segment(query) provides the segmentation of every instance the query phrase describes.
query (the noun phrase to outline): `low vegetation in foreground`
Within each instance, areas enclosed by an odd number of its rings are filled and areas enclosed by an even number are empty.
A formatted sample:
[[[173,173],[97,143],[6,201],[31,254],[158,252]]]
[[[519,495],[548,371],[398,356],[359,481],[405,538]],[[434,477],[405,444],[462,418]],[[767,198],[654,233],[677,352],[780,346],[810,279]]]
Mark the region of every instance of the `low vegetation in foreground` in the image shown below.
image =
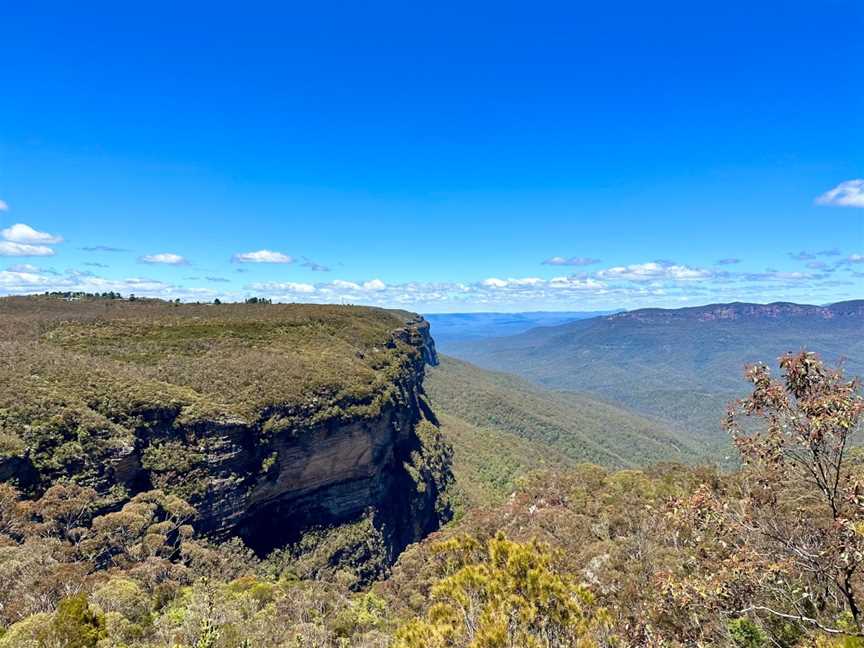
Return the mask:
[[[860,430],[864,405],[858,384],[827,367],[813,354],[783,357],[780,380],[759,364],[747,372],[753,391],[731,409],[726,422],[744,465],[734,474],[676,464],[615,471],[584,463],[560,473],[536,473],[522,480],[516,493],[500,506],[470,510],[462,519],[405,552],[389,578],[363,591],[352,591],[348,572],[316,570],[314,549],[291,546],[259,561],[237,542],[217,545],[195,537],[193,508],[158,491],[141,494],[118,511],[93,516],[95,493],[76,485],[56,484],[37,500],[22,499],[9,484],[2,487],[0,504],[0,618],[3,648],[180,646],[191,648],[342,646],[402,648],[620,646],[852,647],[864,645],[862,562],[864,558],[864,457],[851,443]]]

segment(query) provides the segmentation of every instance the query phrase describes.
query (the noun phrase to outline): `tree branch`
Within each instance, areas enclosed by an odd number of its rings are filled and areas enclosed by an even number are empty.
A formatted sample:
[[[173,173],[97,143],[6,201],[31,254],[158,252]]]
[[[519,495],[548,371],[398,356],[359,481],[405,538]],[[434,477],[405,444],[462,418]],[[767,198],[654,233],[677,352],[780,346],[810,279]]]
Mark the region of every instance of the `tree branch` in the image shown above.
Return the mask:
[[[740,615],[750,612],[763,611],[780,618],[811,624],[824,632],[834,635],[838,635],[854,637],[864,637],[864,632],[856,631],[848,631],[830,627],[824,625],[814,618],[798,615],[782,613],[765,606],[751,606],[738,611]]]

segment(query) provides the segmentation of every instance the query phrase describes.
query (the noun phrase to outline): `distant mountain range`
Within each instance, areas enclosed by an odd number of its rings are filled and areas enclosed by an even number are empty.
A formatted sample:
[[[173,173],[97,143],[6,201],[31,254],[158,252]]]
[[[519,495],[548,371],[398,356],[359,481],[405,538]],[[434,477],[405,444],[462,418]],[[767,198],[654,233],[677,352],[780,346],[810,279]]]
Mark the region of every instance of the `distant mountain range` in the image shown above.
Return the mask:
[[[643,309],[569,322],[561,325],[537,328],[515,335],[450,343],[447,352],[485,368],[513,373],[548,388],[583,393],[669,423],[688,437],[720,447],[726,444],[720,425],[726,403],[745,394],[747,386],[742,379],[744,365],[761,361],[775,367],[780,355],[805,349],[819,352],[829,363],[843,362],[847,374],[864,375],[864,299],[822,306],[781,303],[764,304],[736,303],[677,309]]]
[[[621,311],[608,311],[536,312],[506,313],[459,313],[427,314],[423,315],[431,324],[435,331],[435,339],[439,349],[446,353],[451,343],[482,338],[515,335],[540,326],[554,326],[578,320],[610,314]]]

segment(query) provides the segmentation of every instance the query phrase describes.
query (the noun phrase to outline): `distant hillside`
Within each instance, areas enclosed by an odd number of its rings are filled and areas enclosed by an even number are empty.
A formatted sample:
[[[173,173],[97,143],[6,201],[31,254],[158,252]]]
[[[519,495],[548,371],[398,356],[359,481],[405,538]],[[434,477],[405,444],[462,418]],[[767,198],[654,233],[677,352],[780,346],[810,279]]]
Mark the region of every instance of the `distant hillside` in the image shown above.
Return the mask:
[[[512,492],[515,479],[531,470],[587,462],[620,468],[642,466],[665,460],[693,462],[706,457],[706,449],[698,442],[689,442],[669,431],[668,427],[617,407],[582,395],[545,390],[515,376],[489,371],[443,355],[439,366],[428,369],[424,386],[441,421],[444,434],[454,447],[454,471],[457,481],[483,499]]]
[[[446,353],[451,343],[481,338],[505,336],[518,334],[539,326],[554,326],[582,319],[610,314],[618,311],[577,311],[575,312],[534,312],[512,313],[449,313],[424,315],[425,319],[430,322],[435,340],[440,350]]]
[[[456,494],[453,498],[456,505],[457,515],[471,510],[499,504],[518,488],[520,480],[535,471],[549,470],[556,472],[571,468],[579,462],[565,455],[558,449],[539,440],[531,440],[500,428],[475,425],[455,416],[443,413],[442,408],[436,404],[441,431],[453,449],[451,469],[455,478]]]
[[[670,421],[691,438],[700,438],[714,444],[725,439],[719,425],[727,403],[747,390],[741,376],[745,364],[762,361],[772,365],[784,353],[805,348],[819,352],[831,363],[844,360],[847,373],[861,375],[864,371],[864,301],[857,300],[824,307],[786,303],[760,304],[737,303],[678,309],[645,309],[578,321],[554,327],[537,328],[518,335],[451,345],[448,352],[483,367],[514,373],[549,388],[587,393],[647,415]]]

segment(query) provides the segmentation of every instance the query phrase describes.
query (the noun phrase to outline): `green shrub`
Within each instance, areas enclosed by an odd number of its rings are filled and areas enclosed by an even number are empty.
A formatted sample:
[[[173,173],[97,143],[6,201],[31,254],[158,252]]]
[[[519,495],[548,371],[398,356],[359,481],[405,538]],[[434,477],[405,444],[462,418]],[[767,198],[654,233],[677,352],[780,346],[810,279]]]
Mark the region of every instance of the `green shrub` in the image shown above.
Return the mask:
[[[54,643],[65,648],[95,648],[98,641],[106,636],[104,617],[90,609],[86,594],[81,593],[61,600],[58,606],[51,624],[51,635]]]
[[[730,621],[728,624],[730,635],[735,645],[739,648],[761,648],[767,645],[767,638],[760,628],[750,620],[746,618],[740,618]]]

